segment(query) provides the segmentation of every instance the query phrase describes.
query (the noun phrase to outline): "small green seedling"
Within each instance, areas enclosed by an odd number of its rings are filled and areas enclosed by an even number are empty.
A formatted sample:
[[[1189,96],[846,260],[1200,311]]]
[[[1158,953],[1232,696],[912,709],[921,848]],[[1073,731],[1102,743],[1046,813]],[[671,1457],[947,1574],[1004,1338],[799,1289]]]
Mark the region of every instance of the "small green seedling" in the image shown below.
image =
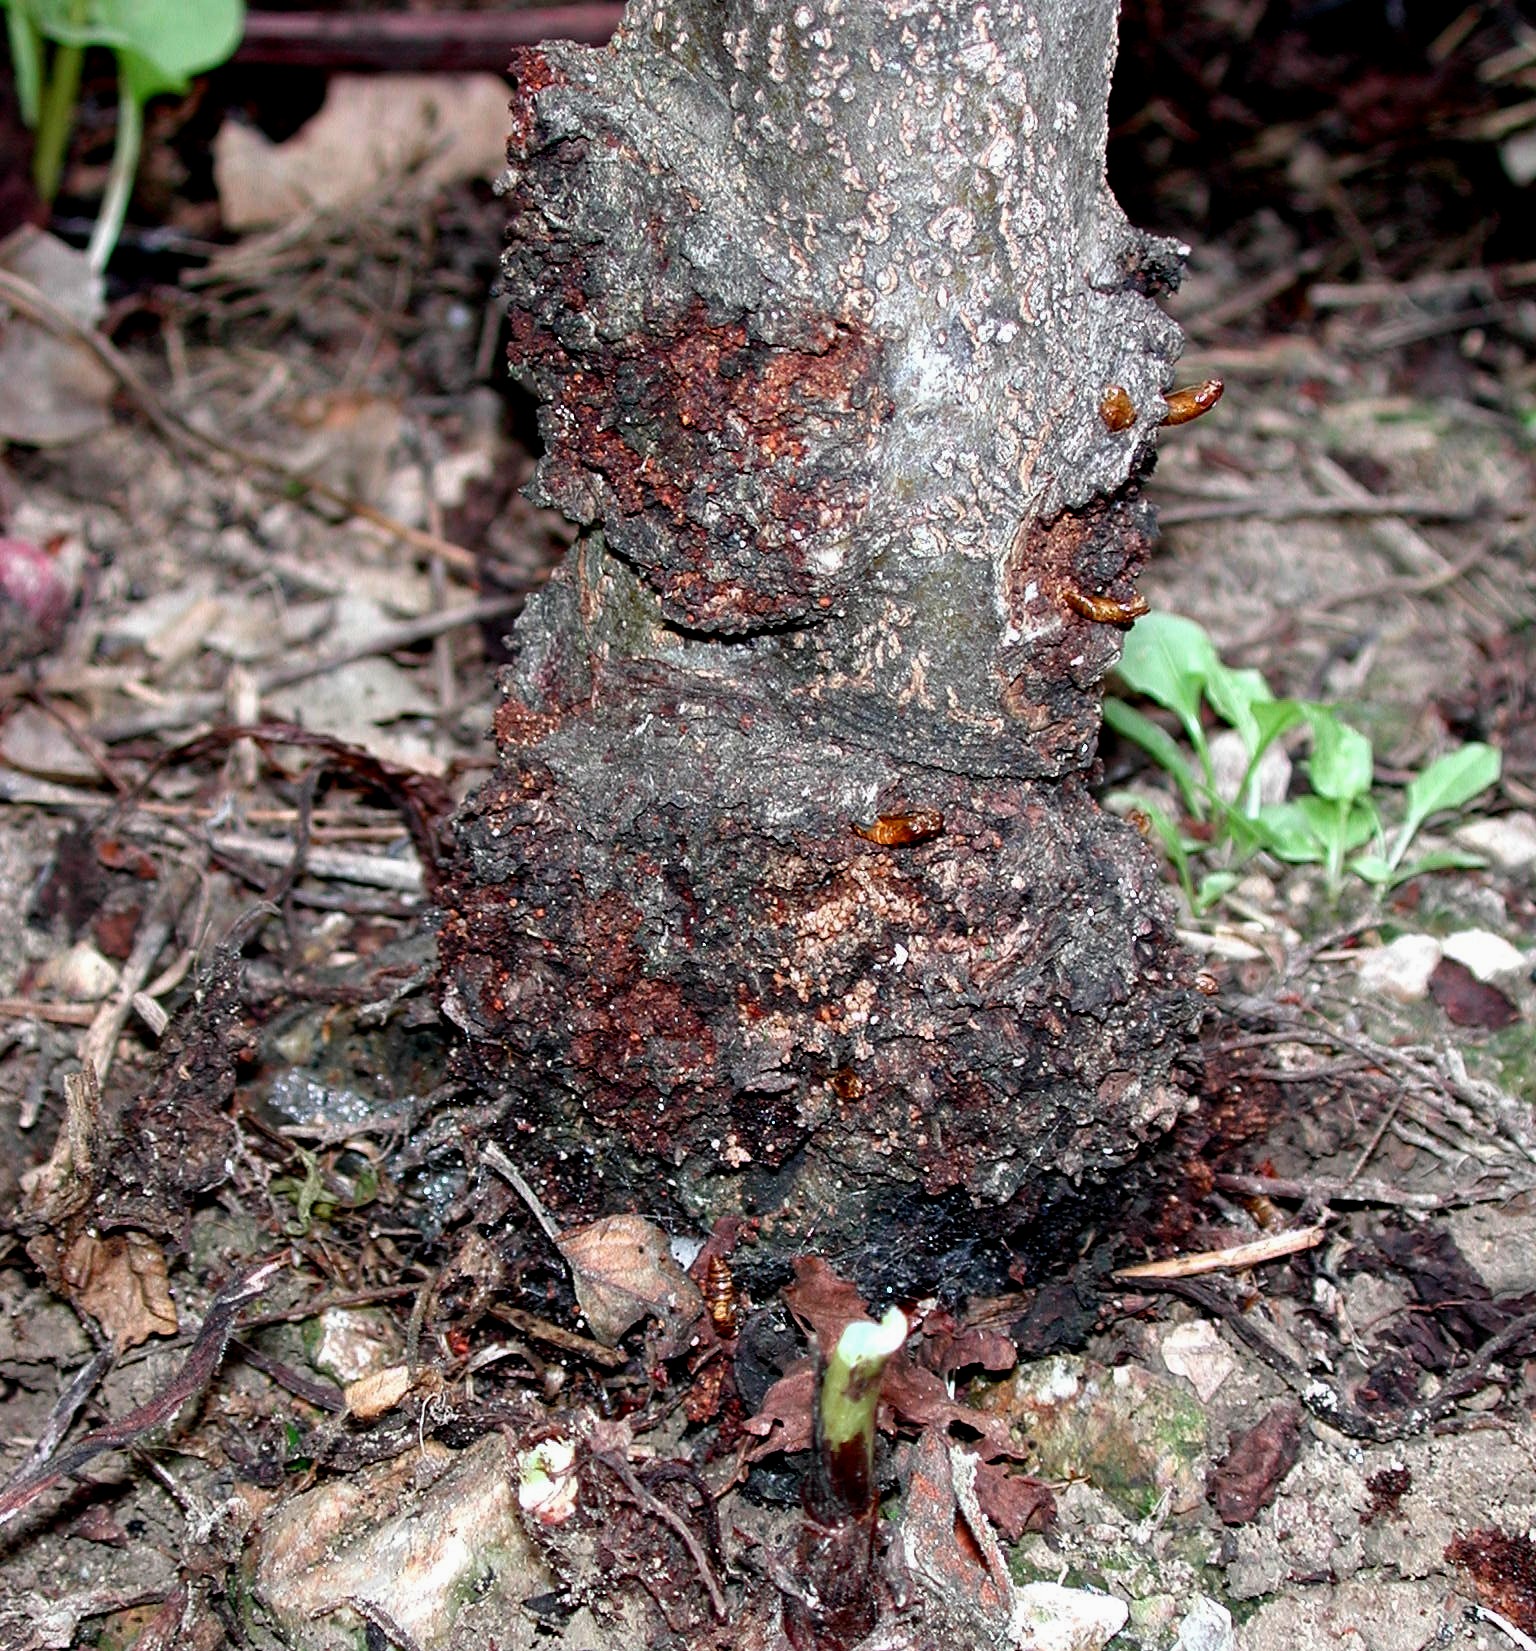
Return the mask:
[[[140,155],[144,106],[153,95],[185,92],[191,76],[218,65],[232,54],[244,33],[244,0],[0,0],[4,9],[19,108],[26,124],[36,132],[32,174],[39,197],[51,204],[60,183],[79,90],[84,53],[89,47],[105,47],[117,55],[119,90],[118,126],[107,188],[87,253],[95,270],[104,270],[120,233]]]
[[[1346,870],[1382,890],[1429,871],[1476,867],[1484,862],[1461,851],[1443,850],[1408,862],[1407,851],[1422,826],[1435,814],[1458,811],[1499,779],[1501,755],[1487,744],[1471,743],[1434,761],[1405,790],[1403,817],[1388,841],[1373,790],[1374,768],[1371,742],[1325,704],[1275,698],[1260,672],[1225,667],[1204,629],[1185,617],[1153,614],[1129,632],[1117,674],[1128,688],[1173,713],[1189,744],[1188,752],[1164,726],[1122,699],[1105,700],[1105,723],[1144,749],[1169,774],[1197,831],[1190,833],[1163,811],[1136,800],[1166,851],[1194,912],[1205,911],[1237,882],[1236,866],[1264,850],[1285,863],[1323,865],[1332,898],[1340,892]],[[1308,793],[1264,805],[1257,794],[1260,761],[1276,739],[1301,726],[1309,732]],[[1223,797],[1215,787],[1205,719],[1208,710],[1239,733],[1248,763],[1233,797]],[[1195,881],[1195,856],[1215,855],[1225,862]],[[1375,852],[1358,852],[1375,842]]]

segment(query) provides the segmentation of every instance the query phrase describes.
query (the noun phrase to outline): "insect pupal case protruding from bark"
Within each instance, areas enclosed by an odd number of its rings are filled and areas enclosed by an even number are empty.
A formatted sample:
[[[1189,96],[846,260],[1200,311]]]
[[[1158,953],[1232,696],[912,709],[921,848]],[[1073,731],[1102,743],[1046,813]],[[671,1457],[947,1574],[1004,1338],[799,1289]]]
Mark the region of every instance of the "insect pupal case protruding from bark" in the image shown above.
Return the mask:
[[[1167,412],[1160,422],[1164,427],[1184,424],[1202,416],[1213,408],[1221,398],[1225,387],[1222,380],[1213,378],[1196,385],[1174,390],[1166,398]]]
[[[1138,593],[1126,600],[1085,592],[1071,582],[1065,582],[1062,587],[1062,596],[1067,606],[1080,616],[1095,623],[1127,626],[1150,611],[1148,601]]]
[[[910,812],[878,816],[872,824],[853,823],[852,830],[861,838],[882,846],[905,846],[926,841],[943,833],[945,824],[943,815],[935,810],[920,809]]]
[[[1131,427],[1136,421],[1136,409],[1127,390],[1122,385],[1114,384],[1106,389],[1099,403],[1099,413],[1102,421],[1111,432],[1121,432]]]

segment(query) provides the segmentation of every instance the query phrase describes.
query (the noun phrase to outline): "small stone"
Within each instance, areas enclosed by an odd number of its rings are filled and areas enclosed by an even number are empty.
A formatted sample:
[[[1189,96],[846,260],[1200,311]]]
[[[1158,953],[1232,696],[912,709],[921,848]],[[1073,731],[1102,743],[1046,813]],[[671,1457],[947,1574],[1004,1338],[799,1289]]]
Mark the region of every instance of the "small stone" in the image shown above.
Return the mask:
[[[365,1624],[354,1602],[363,1600],[376,1607],[423,1651],[447,1651],[449,1644],[488,1644],[497,1619],[517,1614],[516,1601],[552,1588],[553,1578],[524,1533],[517,1514],[509,1444],[499,1433],[458,1454],[430,1441],[424,1448],[292,1497],[268,1516],[252,1557],[252,1600],[292,1651],[355,1651],[365,1638]]]
[[[1121,1631],[1129,1617],[1129,1606],[1118,1598],[1048,1582],[1035,1582],[1020,1587],[1015,1595],[1011,1624],[1016,1645],[1031,1647],[1031,1651],[1097,1651]]]
[[[390,1366],[398,1355],[398,1338],[390,1320],[377,1310],[330,1308],[320,1315],[317,1328],[307,1338],[310,1361],[316,1369],[346,1387]]]
[[[1250,760],[1247,745],[1236,729],[1223,731],[1210,740],[1208,750],[1213,787],[1222,798],[1241,807],[1247,804],[1237,795],[1249,770]],[[1249,781],[1255,793],[1252,801],[1259,805],[1279,803],[1287,796],[1292,775],[1291,759],[1278,741],[1266,748]]]
[[[1465,930],[1447,937],[1442,944],[1443,955],[1463,965],[1480,981],[1489,982],[1503,975],[1522,973],[1528,964],[1524,955],[1504,938],[1488,930]]]
[[[1401,936],[1387,945],[1364,952],[1358,963],[1358,977],[1362,990],[1389,997],[1404,1003],[1422,1000],[1427,994],[1429,978],[1442,959],[1442,944],[1431,936],[1412,934]]]
[[[117,985],[119,980],[118,968],[88,941],[80,941],[46,963],[38,972],[38,984],[72,1002],[81,1003],[101,1002]]]
[[[1536,864],[1536,816],[1523,812],[1500,816],[1475,819],[1459,827],[1452,835],[1459,844],[1485,857],[1496,866],[1508,871],[1526,870]]]
[[[1236,1360],[1222,1341],[1214,1323],[1201,1319],[1171,1327],[1162,1337],[1160,1351],[1166,1369],[1190,1383],[1202,1403],[1207,1403],[1236,1367]]]
[[[1226,1608],[1207,1596],[1201,1595],[1196,1597],[1178,1632],[1172,1651],[1232,1651],[1237,1643],[1231,1614]]]

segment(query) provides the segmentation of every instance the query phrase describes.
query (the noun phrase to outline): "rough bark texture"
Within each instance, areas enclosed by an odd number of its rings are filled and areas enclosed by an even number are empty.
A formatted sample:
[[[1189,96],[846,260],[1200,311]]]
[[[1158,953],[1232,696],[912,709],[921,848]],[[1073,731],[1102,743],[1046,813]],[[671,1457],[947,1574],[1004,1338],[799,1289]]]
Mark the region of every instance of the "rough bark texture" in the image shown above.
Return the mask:
[[[1149,296],[1173,277],[1179,249],[1130,230],[1102,178],[1114,0],[756,0],[636,0],[611,48],[549,47],[518,54],[508,184],[512,362],[544,405],[537,494],[587,526],[568,562],[522,618],[497,725],[502,765],[458,819],[461,857],[442,931],[446,1004],[505,1093],[535,1170],[580,1152],[699,1216],[745,1210],[778,1248],[900,1245],[961,1205],[1008,1205],[990,1231],[1030,1215],[1057,1177],[1102,1176],[1170,1122],[1182,1099],[1168,1077],[1192,1018],[1188,979],[1147,851],[1088,795],[1103,678],[1118,656],[1119,632],[1084,610],[1130,600],[1151,532],[1136,493],[1180,337]]]

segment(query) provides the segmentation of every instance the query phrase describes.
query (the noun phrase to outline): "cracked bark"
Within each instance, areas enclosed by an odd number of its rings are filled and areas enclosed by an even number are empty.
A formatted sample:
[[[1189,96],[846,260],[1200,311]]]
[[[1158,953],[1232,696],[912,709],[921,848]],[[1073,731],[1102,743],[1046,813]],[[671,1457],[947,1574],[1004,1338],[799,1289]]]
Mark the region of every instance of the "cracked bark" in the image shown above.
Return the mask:
[[[932,1270],[960,1211],[999,1236],[1030,1217],[1062,1178],[1103,1178],[1170,1122],[1183,1100],[1171,1075],[1195,1012],[1150,853],[1090,797],[1102,679],[1118,657],[1120,630],[1092,616],[1128,611],[1153,528],[1138,492],[1181,337],[1151,299],[1176,277],[1181,248],[1130,229],[1104,182],[1105,110],[1114,43],[1114,0],[635,1],[609,49],[551,45],[517,54],[507,188],[512,365],[539,397],[545,450],[533,491],[584,525],[568,561],[522,617],[497,719],[500,768],[459,813],[457,866],[441,928],[445,1008],[469,1035],[482,1078],[504,1092],[524,1163],[580,1200],[634,1196],[705,1219],[730,1210],[760,1216],[769,1250],[918,1252],[914,1277]]]

